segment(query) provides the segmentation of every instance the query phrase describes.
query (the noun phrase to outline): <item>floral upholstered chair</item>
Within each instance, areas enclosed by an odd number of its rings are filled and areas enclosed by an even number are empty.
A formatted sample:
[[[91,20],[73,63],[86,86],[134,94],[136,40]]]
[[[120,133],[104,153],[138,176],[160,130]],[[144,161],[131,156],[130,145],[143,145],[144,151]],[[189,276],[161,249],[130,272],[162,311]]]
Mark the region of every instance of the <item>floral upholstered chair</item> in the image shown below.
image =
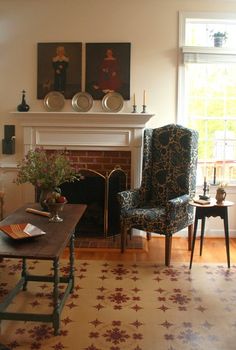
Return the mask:
[[[120,205],[121,227],[121,251],[124,252],[127,238],[127,232],[131,233],[132,228],[140,229],[147,232],[147,237],[149,240],[151,232],[159,234],[165,235],[165,264],[169,267],[171,256],[171,249],[172,235],[188,226],[189,248],[191,250],[191,239],[193,224],[193,207],[189,205],[189,201],[195,192],[197,163],[198,145],[198,133],[195,131],[176,124],[171,124],[155,129],[146,129],[144,133],[143,158],[143,165],[141,186],[137,189],[120,192],[118,194],[118,200]]]

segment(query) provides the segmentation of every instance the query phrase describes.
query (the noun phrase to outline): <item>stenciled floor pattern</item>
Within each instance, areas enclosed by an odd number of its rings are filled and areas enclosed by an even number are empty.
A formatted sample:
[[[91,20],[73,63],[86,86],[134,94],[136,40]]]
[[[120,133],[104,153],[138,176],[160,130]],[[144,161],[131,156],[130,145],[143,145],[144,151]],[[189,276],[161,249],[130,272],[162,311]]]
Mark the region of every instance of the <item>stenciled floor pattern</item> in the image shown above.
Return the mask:
[[[127,350],[214,350],[234,350],[236,341],[236,319],[235,315],[236,305],[236,264],[228,270],[225,265],[209,264],[194,264],[190,272],[187,264],[175,264],[168,268],[159,264],[104,261],[84,261],[76,260],[75,283],[74,291],[66,302],[61,317],[60,335],[54,336],[51,324],[45,323],[14,321],[1,321],[1,328],[0,343],[4,344],[11,349],[24,350]],[[47,283],[29,282],[27,291],[21,293],[9,307],[9,310],[46,312],[52,306],[52,285]],[[14,284],[19,276],[21,265],[20,260],[5,259],[0,264],[0,301],[4,297]],[[50,274],[51,263],[41,262],[32,260],[28,262],[29,272]],[[67,262],[63,260],[60,269],[62,275],[68,271]]]

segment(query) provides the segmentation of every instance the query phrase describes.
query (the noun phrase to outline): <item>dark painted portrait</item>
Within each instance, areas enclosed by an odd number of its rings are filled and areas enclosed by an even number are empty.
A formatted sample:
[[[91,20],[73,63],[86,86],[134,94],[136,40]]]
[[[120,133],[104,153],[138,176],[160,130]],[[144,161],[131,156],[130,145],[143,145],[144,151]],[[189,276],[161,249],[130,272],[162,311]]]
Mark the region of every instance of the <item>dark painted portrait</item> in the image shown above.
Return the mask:
[[[86,91],[91,94],[94,99],[98,100],[102,99],[105,94],[111,92],[117,92],[121,94],[125,100],[130,100],[130,50],[131,46],[130,43],[86,43]]]
[[[66,99],[71,99],[77,92],[81,91],[81,76],[82,54],[82,43],[38,43],[38,69],[37,92],[37,99],[43,99],[51,91],[57,91],[62,93]]]

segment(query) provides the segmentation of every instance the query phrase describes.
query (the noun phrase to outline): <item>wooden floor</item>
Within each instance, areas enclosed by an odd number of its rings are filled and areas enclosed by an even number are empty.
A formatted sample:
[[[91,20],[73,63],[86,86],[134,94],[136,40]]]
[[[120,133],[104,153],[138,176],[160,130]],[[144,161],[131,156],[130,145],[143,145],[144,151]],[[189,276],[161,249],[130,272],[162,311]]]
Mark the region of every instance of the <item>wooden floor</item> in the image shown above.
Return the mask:
[[[144,249],[132,249],[126,250],[123,254],[117,249],[105,249],[97,248],[91,249],[83,248],[75,248],[75,258],[83,260],[106,260],[129,261],[147,261],[160,262],[164,264],[164,237],[155,237],[148,241],[144,238]],[[205,238],[204,243],[202,257],[199,256],[199,239],[196,240],[193,262],[198,262],[202,263],[209,262],[217,263],[217,262],[226,264],[226,255],[225,242],[224,238]],[[185,238],[173,237],[171,262],[190,262],[190,251],[187,250],[187,239]],[[236,238],[230,239],[230,251],[231,265],[236,263]],[[68,248],[64,253],[64,258],[68,257]]]

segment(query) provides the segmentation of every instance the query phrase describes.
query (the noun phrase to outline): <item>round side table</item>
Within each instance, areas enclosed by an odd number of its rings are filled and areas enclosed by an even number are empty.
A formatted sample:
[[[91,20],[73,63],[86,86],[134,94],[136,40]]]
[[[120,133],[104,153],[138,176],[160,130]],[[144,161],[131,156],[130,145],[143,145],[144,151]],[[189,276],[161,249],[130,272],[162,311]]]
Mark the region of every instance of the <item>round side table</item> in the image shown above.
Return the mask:
[[[217,204],[215,199],[211,199],[210,204],[203,205],[193,202],[195,201],[190,201],[189,204],[196,207],[193,237],[190,263],[189,267],[191,270],[195,244],[196,236],[197,232],[198,220],[202,220],[201,225],[200,249],[200,257],[202,254],[202,250],[204,237],[205,225],[206,217],[221,217],[224,222],[224,227],[225,237],[226,249],[228,268],[230,268],[230,252],[229,239],[228,216],[228,207],[233,206],[235,203],[228,201],[224,201],[220,204]]]

